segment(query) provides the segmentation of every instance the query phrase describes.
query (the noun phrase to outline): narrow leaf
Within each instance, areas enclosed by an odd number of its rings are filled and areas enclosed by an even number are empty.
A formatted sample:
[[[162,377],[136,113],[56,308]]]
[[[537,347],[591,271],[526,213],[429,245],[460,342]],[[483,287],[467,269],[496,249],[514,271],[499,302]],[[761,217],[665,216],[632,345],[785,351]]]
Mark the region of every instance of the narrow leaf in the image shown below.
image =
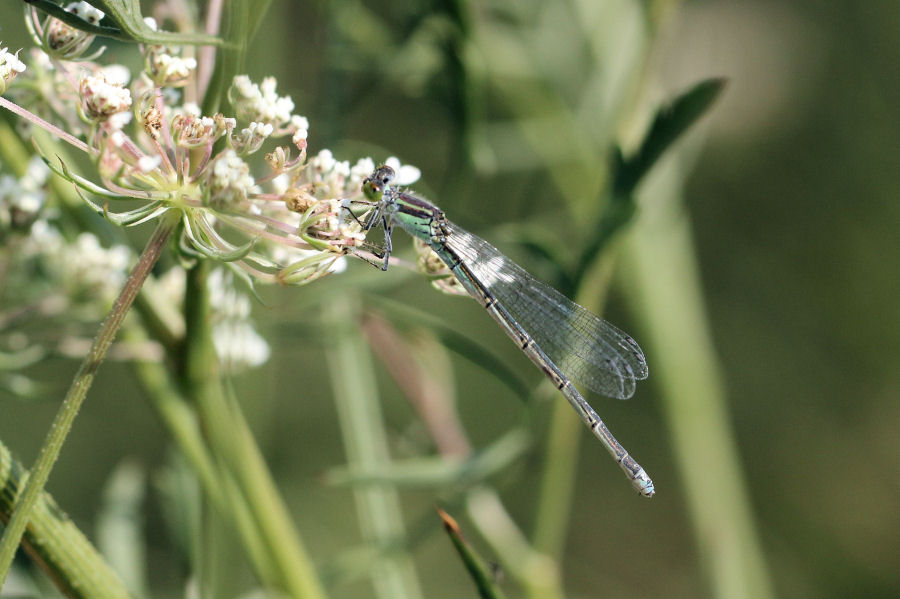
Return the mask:
[[[702,81],[659,110],[637,152],[626,160],[618,153],[615,173],[614,196],[626,196],[631,194],[638,183],[669,147],[707,111],[723,90],[727,80],[722,78],[713,78]]]
[[[700,82],[668,104],[659,109],[639,148],[633,155],[625,157],[619,147],[613,147],[611,169],[613,176],[612,193],[598,221],[576,268],[574,280],[578,281],[615,233],[630,222],[636,211],[633,193],[636,187],[665,152],[707,111],[723,90],[727,80],[721,78],[712,78]]]
[[[428,488],[452,485],[456,487],[478,484],[504,470],[521,457],[531,447],[531,439],[525,431],[515,428],[486,448],[463,460],[455,459],[445,456],[433,456],[392,461],[389,465],[362,471],[358,469],[344,467],[331,469],[325,476],[325,483],[333,485],[389,485],[419,488]]]
[[[458,524],[449,514],[440,508],[436,509],[443,522],[444,527],[463,563],[473,580],[482,599],[501,599],[505,596],[495,586],[490,576],[483,565],[483,561],[464,539]]]

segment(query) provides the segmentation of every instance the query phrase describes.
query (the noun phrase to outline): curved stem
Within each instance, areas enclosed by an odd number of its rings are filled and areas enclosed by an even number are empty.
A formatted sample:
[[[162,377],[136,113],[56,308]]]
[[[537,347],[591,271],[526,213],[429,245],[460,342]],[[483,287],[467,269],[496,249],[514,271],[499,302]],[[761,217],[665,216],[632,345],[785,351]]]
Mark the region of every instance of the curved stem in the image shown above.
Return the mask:
[[[103,323],[90,351],[82,363],[48,433],[37,461],[27,482],[0,543],[0,588],[5,579],[29,519],[31,511],[45,484],[78,412],[92,383],[95,375],[142,285],[158,260],[177,222],[177,217],[166,215],[150,239]]]

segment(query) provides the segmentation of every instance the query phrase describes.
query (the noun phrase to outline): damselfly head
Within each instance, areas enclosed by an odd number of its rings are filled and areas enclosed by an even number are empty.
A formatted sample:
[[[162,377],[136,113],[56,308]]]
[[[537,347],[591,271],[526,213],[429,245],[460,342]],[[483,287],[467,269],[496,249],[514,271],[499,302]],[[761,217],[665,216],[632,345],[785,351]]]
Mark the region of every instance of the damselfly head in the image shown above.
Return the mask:
[[[372,174],[363,181],[362,186],[362,190],[365,196],[371,201],[379,201],[387,188],[395,176],[395,172],[390,166],[382,165],[375,169]]]

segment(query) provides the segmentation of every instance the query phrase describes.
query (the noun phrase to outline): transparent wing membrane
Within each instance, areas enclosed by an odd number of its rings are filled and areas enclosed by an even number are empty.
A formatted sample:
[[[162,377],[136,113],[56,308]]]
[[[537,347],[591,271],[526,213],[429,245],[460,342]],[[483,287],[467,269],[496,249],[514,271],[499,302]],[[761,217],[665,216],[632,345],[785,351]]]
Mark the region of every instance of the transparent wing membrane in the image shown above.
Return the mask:
[[[487,242],[450,223],[446,243],[467,265],[486,288],[506,309],[522,328],[530,333],[537,344],[564,374],[602,395],[624,399],[631,397],[634,393],[636,380],[646,379],[648,372],[646,361],[638,344],[628,335],[567,298],[551,287],[539,281]]]

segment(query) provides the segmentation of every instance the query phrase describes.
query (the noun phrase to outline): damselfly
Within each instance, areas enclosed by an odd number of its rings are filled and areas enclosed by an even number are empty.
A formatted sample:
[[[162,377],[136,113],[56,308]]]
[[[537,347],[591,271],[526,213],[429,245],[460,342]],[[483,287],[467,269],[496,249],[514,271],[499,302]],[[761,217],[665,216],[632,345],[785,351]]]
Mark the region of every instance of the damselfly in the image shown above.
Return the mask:
[[[366,232],[379,225],[384,228],[383,270],[387,270],[392,249],[391,233],[395,224],[412,236],[424,242],[435,252],[470,295],[478,300],[505,332],[562,393],[585,423],[611,454],[639,493],[648,497],[654,495],[654,485],[644,470],[615,438],[597,414],[569,380],[569,375],[597,393],[621,399],[631,398],[635,390],[635,381],[647,378],[648,370],[644,355],[634,339],[533,277],[487,242],[450,222],[439,208],[407,191],[390,187],[395,173],[389,166],[380,166],[363,183],[363,192],[374,206],[365,223]]]

